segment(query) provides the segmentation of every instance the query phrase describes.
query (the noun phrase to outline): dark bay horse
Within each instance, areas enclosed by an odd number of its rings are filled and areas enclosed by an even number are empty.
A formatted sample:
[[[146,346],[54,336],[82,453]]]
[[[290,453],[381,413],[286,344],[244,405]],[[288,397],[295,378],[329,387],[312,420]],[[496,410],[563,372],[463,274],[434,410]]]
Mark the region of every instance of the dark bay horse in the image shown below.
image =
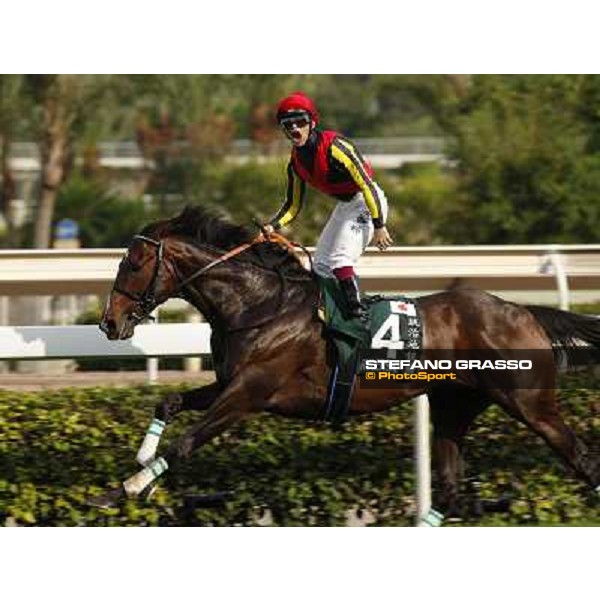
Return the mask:
[[[175,295],[184,298],[202,313],[212,328],[211,344],[217,380],[211,385],[166,397],[156,408],[155,421],[146,437],[156,439],[149,453],[138,461],[146,467],[124,483],[122,488],[102,497],[97,503],[106,506],[122,495],[137,496],[175,461],[187,458],[194,450],[246,417],[265,411],[291,417],[314,419],[323,406],[328,380],[326,346],[315,310],[318,294],[316,281],[288,249],[271,242],[253,243],[253,233],[244,227],[233,225],[201,208],[187,208],[179,216],[150,225],[134,238],[122,262],[99,326],[111,340],[131,338],[135,327],[157,306]],[[434,432],[434,453],[441,489],[433,505],[446,515],[456,509],[461,446],[464,437],[478,415],[493,403],[537,433],[567,464],[580,479],[596,490],[600,484],[600,463],[561,418],[555,392],[556,367],[552,366],[537,373],[537,389],[506,389],[483,379],[460,377],[454,385],[395,386],[391,389],[355,388],[349,414],[376,413],[425,392],[429,395]],[[423,321],[423,350],[483,349],[502,354],[517,349],[550,350],[555,345],[568,349],[577,340],[600,348],[600,322],[595,319],[545,307],[519,306],[478,290],[457,289],[417,299]],[[154,454],[163,426],[184,410],[206,410],[198,423],[157,458]]]

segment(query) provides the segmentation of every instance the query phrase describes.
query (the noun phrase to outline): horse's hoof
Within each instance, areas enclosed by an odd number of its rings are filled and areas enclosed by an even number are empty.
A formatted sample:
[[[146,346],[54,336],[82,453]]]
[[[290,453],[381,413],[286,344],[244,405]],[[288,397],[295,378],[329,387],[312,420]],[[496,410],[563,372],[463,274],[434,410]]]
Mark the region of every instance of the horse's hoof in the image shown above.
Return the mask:
[[[111,508],[117,505],[120,501],[125,499],[125,490],[121,487],[116,489],[108,491],[96,496],[89,498],[86,502],[87,506],[103,509]]]
[[[150,501],[150,500],[154,495],[158,488],[158,484],[155,482],[153,482],[147,486],[142,492],[140,496],[144,501]]]

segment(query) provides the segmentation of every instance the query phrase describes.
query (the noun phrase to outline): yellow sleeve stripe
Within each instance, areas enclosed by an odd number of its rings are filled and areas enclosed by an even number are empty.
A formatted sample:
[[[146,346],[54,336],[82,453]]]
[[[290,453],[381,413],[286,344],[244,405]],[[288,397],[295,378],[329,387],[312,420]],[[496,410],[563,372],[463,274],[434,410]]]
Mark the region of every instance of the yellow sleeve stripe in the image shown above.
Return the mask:
[[[301,206],[299,201],[295,195],[291,204],[287,211],[278,219],[280,226],[282,227],[288,224],[294,220],[300,211]]]
[[[272,221],[278,224],[279,227],[283,227],[291,222],[296,218],[302,207],[305,188],[304,182],[294,174],[293,170],[290,165],[288,169],[288,182],[287,197],[283,205],[276,216]]]
[[[377,191],[371,179],[364,169],[362,162],[357,155],[353,146],[344,140],[337,138],[331,146],[332,156],[341,163],[348,171],[355,182],[360,188],[364,196],[366,204],[371,214],[372,218],[381,218],[381,214],[380,203]]]
[[[292,173],[291,194],[291,204],[286,212],[279,220],[280,225],[283,227],[293,221],[297,216],[301,209],[303,200],[304,188],[303,181]]]

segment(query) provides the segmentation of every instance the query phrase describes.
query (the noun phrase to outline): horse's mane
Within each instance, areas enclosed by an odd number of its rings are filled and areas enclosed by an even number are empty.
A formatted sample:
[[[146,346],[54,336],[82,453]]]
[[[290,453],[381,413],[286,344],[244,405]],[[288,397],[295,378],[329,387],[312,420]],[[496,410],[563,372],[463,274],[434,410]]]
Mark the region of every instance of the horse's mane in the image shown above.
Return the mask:
[[[224,250],[228,250],[251,240],[254,235],[250,229],[244,226],[234,224],[207,208],[200,206],[186,206],[179,215],[167,221],[161,233],[181,235],[190,238],[197,243],[211,246]]]
[[[210,246],[218,249],[227,251],[252,240],[258,232],[253,231],[248,227],[232,223],[214,211],[202,206],[186,206],[181,213],[174,218],[147,226],[141,233],[150,236],[155,233],[158,225],[160,229],[161,237],[167,235],[180,235],[190,239],[193,243]],[[306,277],[308,273],[296,258],[280,245],[274,244],[258,244],[252,250],[239,254],[235,259],[254,263],[264,267],[284,266],[286,274],[300,274]]]

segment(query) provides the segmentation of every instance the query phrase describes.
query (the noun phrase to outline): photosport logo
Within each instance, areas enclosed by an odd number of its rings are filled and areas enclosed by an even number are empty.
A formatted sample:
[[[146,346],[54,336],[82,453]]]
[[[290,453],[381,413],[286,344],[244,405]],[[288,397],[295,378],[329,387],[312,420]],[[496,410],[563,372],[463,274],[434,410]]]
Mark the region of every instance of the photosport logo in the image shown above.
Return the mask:
[[[420,389],[434,385],[449,383],[460,383],[471,386],[480,385],[510,389],[537,389],[548,387],[547,372],[564,371],[567,367],[576,369],[600,363],[600,355],[596,350],[586,349],[568,355],[568,359],[555,350],[429,350],[425,351],[409,350],[371,349],[362,353],[359,360],[359,386],[369,388],[415,387]],[[556,387],[555,380],[552,387]]]

